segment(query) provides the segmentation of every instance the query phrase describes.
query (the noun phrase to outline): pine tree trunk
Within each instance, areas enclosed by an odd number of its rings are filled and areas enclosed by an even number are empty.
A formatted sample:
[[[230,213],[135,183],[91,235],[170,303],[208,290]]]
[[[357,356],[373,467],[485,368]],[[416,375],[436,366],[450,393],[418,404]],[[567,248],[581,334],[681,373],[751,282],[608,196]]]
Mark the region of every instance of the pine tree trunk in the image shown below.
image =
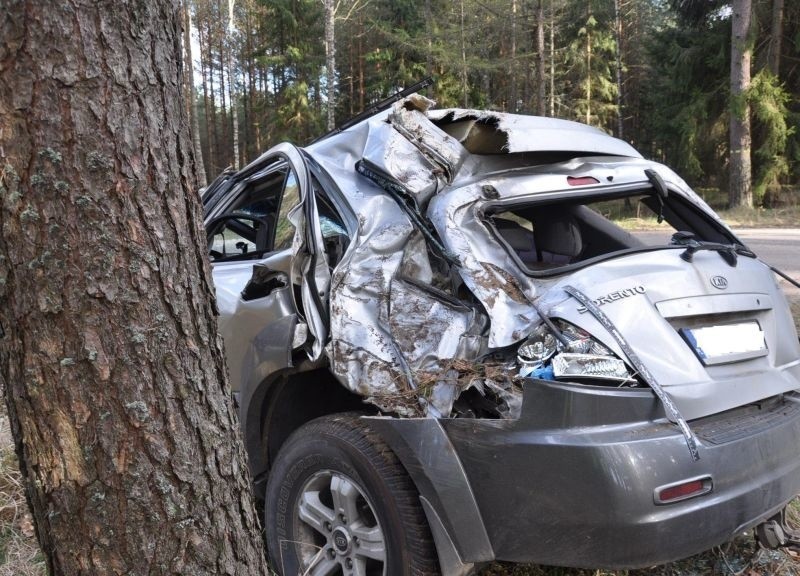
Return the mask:
[[[461,51],[462,67],[461,72],[463,107],[469,109],[468,94],[466,52],[465,27],[465,13],[464,0],[460,0],[460,29]]]
[[[196,169],[197,183],[199,187],[205,187],[207,184],[207,178],[204,166],[200,137],[197,106],[197,102],[194,85],[194,74],[193,59],[191,37],[191,13],[188,2],[183,2],[184,20],[184,30],[183,39],[185,55],[186,80],[188,107],[192,137],[194,156]]]
[[[730,168],[729,203],[731,207],[746,206],[751,208],[753,204],[752,191],[750,109],[745,97],[750,84],[751,47],[749,38],[751,15],[751,0],[734,0],[732,18],[731,68],[730,87],[731,101],[730,124]]]
[[[555,40],[554,42],[555,16],[554,1],[550,0],[550,27],[549,31],[550,51],[550,116],[555,118]]]
[[[228,63],[228,72],[229,100],[231,108],[232,128],[232,146],[233,168],[238,171],[240,167],[239,154],[239,132],[238,109],[238,96],[236,84],[235,61],[235,40],[236,30],[233,18],[233,0],[229,0],[230,12],[230,17],[228,31],[226,38],[229,44]]]
[[[517,0],[512,0],[511,23],[511,39],[510,56],[508,64],[509,83],[508,102],[508,110],[513,113],[519,112],[517,104],[518,99],[517,92],[517,65],[516,61],[517,57]]]
[[[335,128],[336,87],[335,86],[336,77],[335,70],[335,55],[336,51],[335,42],[335,13],[334,0],[323,0],[325,17],[324,27],[325,43],[326,71],[327,97],[327,128],[329,131]]]
[[[783,23],[784,0],[773,0],[772,8],[771,31],[768,57],[769,69],[775,76],[779,76],[780,72],[780,63],[782,47]]]
[[[616,73],[617,95],[616,99],[617,109],[617,138],[624,139],[623,130],[623,92],[622,69],[622,40],[623,36],[622,29],[622,21],[620,13],[620,0],[614,0],[615,28],[616,52]]]
[[[51,575],[267,574],[249,491],[245,457],[237,432],[216,324],[208,264],[199,249],[205,242],[198,199],[192,188],[191,144],[183,102],[179,3],[167,0],[120,3],[107,0],[5,1],[0,46],[0,245],[0,375],[38,538]]]
[[[586,100],[585,123],[591,125],[592,73],[592,37],[587,25],[586,44],[586,85],[585,83]]]
[[[537,6],[536,27],[537,48],[536,51],[536,73],[537,95],[537,114],[541,116],[546,116],[546,86],[545,63],[545,41],[544,28],[545,24],[544,7],[544,0],[538,0]]]

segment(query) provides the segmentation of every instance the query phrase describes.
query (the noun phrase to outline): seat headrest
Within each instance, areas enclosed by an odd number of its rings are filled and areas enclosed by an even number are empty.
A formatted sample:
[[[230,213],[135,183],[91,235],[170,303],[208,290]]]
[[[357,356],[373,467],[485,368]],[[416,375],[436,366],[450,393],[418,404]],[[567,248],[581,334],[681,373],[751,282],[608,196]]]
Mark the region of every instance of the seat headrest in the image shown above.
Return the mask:
[[[534,244],[534,236],[532,231],[525,228],[515,221],[502,218],[494,218],[493,222],[497,230],[501,236],[513,250],[517,252],[533,250]]]
[[[537,249],[544,252],[575,258],[581,254],[583,247],[582,239],[579,227],[572,216],[564,214],[555,214],[551,213],[536,220],[534,231],[534,236]]]

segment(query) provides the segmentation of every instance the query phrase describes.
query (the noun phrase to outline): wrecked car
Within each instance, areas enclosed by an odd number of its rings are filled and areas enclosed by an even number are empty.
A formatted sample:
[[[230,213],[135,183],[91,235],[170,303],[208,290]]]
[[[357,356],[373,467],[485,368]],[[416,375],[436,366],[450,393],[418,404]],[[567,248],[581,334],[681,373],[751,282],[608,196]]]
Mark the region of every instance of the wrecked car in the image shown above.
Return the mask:
[[[753,528],[766,546],[797,545],[798,538],[784,520],[784,507],[800,490],[800,346],[788,306],[773,274],[675,173],[600,130],[569,121],[462,109],[437,109],[423,96],[409,95],[374,115],[358,120],[306,147],[280,144],[240,171],[223,173],[203,194],[208,246],[228,364],[257,495],[264,500],[266,537],[271,565],[282,574],[467,574],[493,560],[592,568],[630,568],[654,565],[700,552]],[[630,230],[624,219],[650,222],[647,231]]]

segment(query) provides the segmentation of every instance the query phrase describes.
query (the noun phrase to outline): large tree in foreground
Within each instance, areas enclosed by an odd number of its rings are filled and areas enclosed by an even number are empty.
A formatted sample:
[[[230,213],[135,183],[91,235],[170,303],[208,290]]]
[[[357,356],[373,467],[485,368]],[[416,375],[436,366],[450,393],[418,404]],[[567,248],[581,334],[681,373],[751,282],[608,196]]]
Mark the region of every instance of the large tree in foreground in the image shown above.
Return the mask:
[[[264,562],[248,487],[244,452],[233,434],[237,423],[229,401],[221,348],[216,331],[208,269],[199,247],[204,241],[197,198],[192,191],[191,148],[181,93],[181,24],[178,0],[127,1],[98,0],[0,0],[0,327],[0,372],[37,534],[52,574],[263,574]]]

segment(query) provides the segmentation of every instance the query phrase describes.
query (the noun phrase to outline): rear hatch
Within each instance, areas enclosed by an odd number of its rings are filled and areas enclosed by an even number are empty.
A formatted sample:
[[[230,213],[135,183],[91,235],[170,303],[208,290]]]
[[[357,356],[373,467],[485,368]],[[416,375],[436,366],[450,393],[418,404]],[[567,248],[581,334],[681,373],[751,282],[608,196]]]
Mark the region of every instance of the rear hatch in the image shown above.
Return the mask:
[[[740,257],[736,267],[731,267],[715,252],[697,253],[691,263],[681,259],[682,249],[671,249],[616,258],[573,273],[549,290],[542,303],[551,316],[564,319],[589,333],[621,357],[625,357],[617,342],[597,320],[563,292],[562,287],[570,283],[596,302],[676,404],[684,417],[691,420],[747,404],[800,387],[800,348],[787,304],[766,266],[756,259]]]
[[[428,214],[448,249],[460,255],[460,276],[490,316],[489,348],[523,348],[542,323],[541,315],[581,329],[626,362],[632,380],[625,382],[584,380],[588,385],[629,386],[648,385],[612,333],[614,328],[672,400],[685,420],[694,420],[800,388],[800,346],[788,306],[769,268],[755,257],[682,180],[665,167],[644,160],[611,157],[577,159],[474,181],[433,198]],[[610,330],[563,288],[574,287],[594,302],[612,323]]]

